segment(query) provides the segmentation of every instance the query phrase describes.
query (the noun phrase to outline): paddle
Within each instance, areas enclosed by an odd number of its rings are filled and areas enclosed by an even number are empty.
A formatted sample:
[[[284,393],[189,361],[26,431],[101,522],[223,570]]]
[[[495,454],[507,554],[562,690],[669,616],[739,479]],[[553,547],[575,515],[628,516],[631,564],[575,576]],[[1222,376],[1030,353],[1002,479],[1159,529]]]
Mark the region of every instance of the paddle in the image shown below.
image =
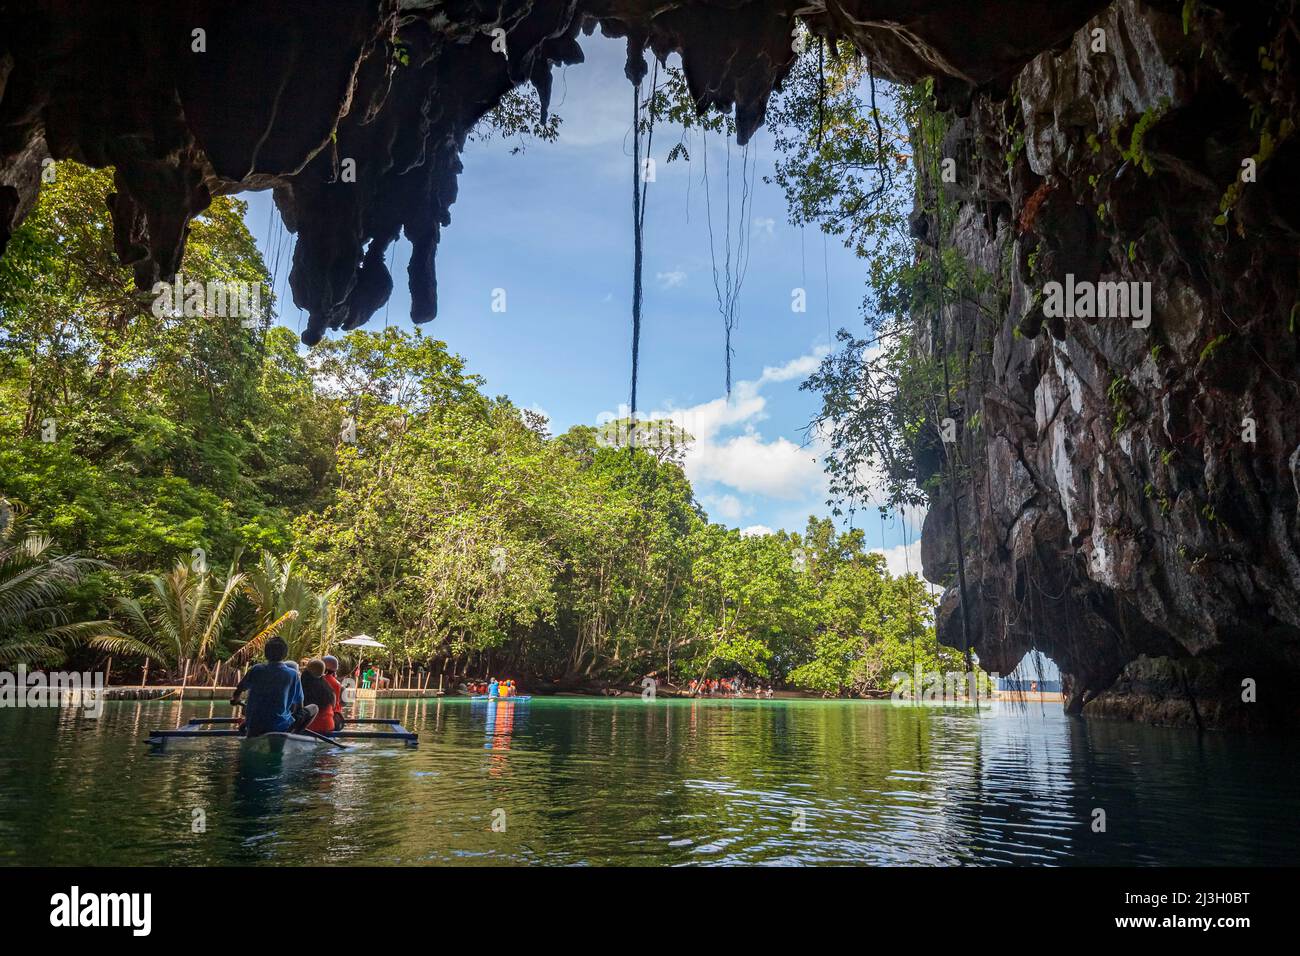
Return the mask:
[[[304,727],[299,731],[293,731],[311,736],[342,749],[352,749],[352,745],[346,744],[333,739],[322,734]]]

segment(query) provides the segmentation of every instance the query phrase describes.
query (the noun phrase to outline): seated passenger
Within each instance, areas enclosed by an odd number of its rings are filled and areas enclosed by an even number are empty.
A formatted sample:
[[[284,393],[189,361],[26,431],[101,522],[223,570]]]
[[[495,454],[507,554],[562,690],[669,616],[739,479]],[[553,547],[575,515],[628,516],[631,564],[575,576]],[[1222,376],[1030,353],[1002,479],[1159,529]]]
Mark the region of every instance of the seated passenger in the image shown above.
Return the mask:
[[[335,732],[335,718],[336,696],[334,690],[325,679],[326,669],[325,661],[318,659],[312,659],[306,664],[301,676],[304,701],[307,706],[315,705],[317,709],[315,717],[305,726],[307,730],[323,734],[329,734]]]
[[[337,672],[339,664],[337,658],[327,654],[322,660],[325,666],[325,672],[324,679],[333,691],[335,696],[335,702],[333,718],[334,722],[334,731],[342,730],[344,725],[343,710],[343,688],[337,677]]]
[[[296,668],[285,662],[289,647],[283,639],[276,637],[267,642],[264,649],[266,661],[251,668],[235,689],[230,700],[232,705],[239,705],[241,693],[247,691],[248,699],[245,708],[245,728],[247,736],[253,737],[272,732],[288,732],[295,726],[295,713],[300,707],[304,699],[301,679]]]

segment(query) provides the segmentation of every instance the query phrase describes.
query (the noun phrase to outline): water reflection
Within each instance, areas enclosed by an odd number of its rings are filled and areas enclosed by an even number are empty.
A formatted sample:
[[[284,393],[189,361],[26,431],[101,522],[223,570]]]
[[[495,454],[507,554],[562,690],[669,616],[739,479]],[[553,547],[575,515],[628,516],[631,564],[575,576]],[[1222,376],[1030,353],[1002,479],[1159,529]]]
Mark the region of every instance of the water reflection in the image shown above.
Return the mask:
[[[173,726],[192,716],[221,716],[225,705],[208,702],[126,702],[110,704],[98,722],[69,711],[0,711],[0,862],[128,864],[313,863],[585,863],[1166,864],[1291,862],[1300,839],[1295,810],[1300,773],[1295,742],[1066,719],[1057,707],[968,709],[864,703],[731,700],[634,700],[396,701],[364,706],[360,715],[393,715],[422,736],[419,750],[366,744],[349,751],[269,753],[211,741],[154,755],[140,741],[149,728]],[[206,832],[191,832],[193,809],[206,813]],[[496,809],[510,821],[505,833],[490,827]],[[1091,828],[1096,809],[1105,810],[1106,832]]]
[[[494,751],[488,773],[497,778],[507,771],[506,757],[510,747],[515,718],[515,708],[521,705],[514,702],[491,699],[482,708],[485,712],[485,739],[484,748]]]

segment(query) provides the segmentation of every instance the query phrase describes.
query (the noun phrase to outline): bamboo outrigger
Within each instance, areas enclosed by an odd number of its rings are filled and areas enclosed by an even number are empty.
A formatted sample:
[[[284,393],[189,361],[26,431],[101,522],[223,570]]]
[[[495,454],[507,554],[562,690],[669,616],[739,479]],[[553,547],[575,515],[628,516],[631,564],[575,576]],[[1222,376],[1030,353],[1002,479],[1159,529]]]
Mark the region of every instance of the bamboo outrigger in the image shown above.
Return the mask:
[[[268,738],[282,738],[282,742],[291,739],[305,743],[334,742],[341,739],[362,740],[401,740],[409,747],[418,746],[418,735],[405,729],[399,720],[388,718],[364,718],[344,719],[345,729],[333,733],[308,736],[296,734],[267,734],[257,738],[247,738],[239,729],[205,729],[205,725],[235,725],[241,718],[231,717],[212,717],[208,718],[192,718],[176,730],[150,730],[147,743],[164,748],[169,740],[184,740],[230,738],[252,741]],[[347,730],[347,725],[385,725],[388,730]]]

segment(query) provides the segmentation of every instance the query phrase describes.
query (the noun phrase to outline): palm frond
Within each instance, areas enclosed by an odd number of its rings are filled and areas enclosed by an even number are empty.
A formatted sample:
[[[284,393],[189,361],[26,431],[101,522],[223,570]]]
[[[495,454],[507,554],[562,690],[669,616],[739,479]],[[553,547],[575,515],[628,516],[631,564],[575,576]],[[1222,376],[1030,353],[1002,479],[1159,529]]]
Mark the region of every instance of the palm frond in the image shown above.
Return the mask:
[[[0,663],[42,664],[60,659],[70,645],[89,636],[101,622],[70,622],[71,611],[67,592],[83,581],[92,570],[108,566],[103,562],[72,555],[55,555],[52,538],[36,533],[24,533],[21,526],[25,513],[0,495],[0,659]]]
[[[286,624],[296,619],[299,613],[295,610],[289,610],[264,628],[242,645],[229,659],[233,662],[245,662],[250,659],[251,655],[259,650]]]
[[[144,640],[120,633],[116,635],[102,634],[92,638],[88,642],[90,646],[126,657],[144,657],[163,665],[170,663],[166,654]]]

